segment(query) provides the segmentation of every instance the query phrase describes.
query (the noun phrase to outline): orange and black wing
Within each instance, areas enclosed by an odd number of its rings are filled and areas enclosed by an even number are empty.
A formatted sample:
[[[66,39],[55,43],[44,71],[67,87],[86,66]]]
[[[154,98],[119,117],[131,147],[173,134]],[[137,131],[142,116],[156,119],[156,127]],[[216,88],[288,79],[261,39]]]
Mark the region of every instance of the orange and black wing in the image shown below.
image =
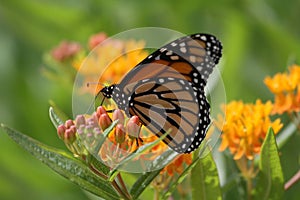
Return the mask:
[[[166,133],[168,133],[166,137],[163,140],[168,146],[179,153],[189,153],[193,151],[198,147],[205,136],[206,130],[210,124],[209,111],[210,108],[203,91],[191,83],[182,79],[164,78],[153,78],[146,81],[140,81],[134,88],[134,92],[129,101],[129,111],[130,115],[138,115],[141,121],[148,129],[159,137]]]

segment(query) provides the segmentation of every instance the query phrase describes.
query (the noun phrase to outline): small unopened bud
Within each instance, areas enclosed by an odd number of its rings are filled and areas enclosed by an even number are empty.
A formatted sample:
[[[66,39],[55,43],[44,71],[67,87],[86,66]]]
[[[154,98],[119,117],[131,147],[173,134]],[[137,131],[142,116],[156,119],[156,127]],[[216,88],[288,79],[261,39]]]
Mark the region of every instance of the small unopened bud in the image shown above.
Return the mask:
[[[111,120],[107,114],[102,114],[99,119],[99,124],[102,130],[103,131],[111,125]]]
[[[107,114],[107,113],[104,107],[100,106],[98,107],[97,108],[96,113],[98,117],[98,118],[103,114]]]
[[[113,113],[112,119],[114,120],[112,121],[118,120],[119,125],[120,124],[124,124],[125,118],[124,114],[123,113],[120,109],[116,109]]]
[[[77,129],[75,125],[73,125],[69,128],[72,132],[76,133],[77,131]]]
[[[84,125],[86,122],[85,117],[82,115],[78,115],[76,118],[75,123],[77,128],[81,127],[80,126],[80,125]]]
[[[73,129],[67,129],[65,132],[64,137],[64,141],[67,143],[72,144],[76,139],[76,130],[75,133]]]
[[[124,125],[120,124],[116,124],[118,125],[116,126],[114,134],[115,134],[115,139],[117,143],[123,143],[125,139],[126,132],[125,131]]]
[[[74,122],[73,121],[69,119],[69,121],[68,119],[65,123],[66,128],[69,129],[73,124],[74,126]]]
[[[131,139],[136,138],[140,137],[139,136],[140,130],[140,124],[138,116],[132,116],[129,120],[127,124],[127,130],[128,134]]]
[[[62,124],[58,126],[57,131],[58,137],[63,140],[64,138],[64,134],[66,130],[66,127]]]

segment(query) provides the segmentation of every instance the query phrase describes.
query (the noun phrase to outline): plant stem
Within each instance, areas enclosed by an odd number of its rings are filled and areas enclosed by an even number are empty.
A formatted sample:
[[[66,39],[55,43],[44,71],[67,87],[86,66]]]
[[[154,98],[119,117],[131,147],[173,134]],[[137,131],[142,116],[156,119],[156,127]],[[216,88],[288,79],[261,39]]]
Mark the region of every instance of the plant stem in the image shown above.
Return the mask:
[[[114,179],[111,183],[112,187],[116,190],[119,195],[126,200],[131,200],[131,196],[130,195],[127,191],[127,188],[125,191],[122,187],[122,190],[115,180]],[[108,177],[97,169],[92,165],[90,165],[90,169],[97,175],[106,180],[108,179]],[[124,182],[123,183],[124,185]]]
[[[154,188],[154,200],[159,200],[159,189],[158,188]]]
[[[298,170],[298,172],[284,185],[284,189],[287,190],[296,183],[300,180],[300,170]]]
[[[130,198],[129,194],[124,193],[124,192],[119,186],[115,180],[111,182],[111,183],[114,188],[121,196],[122,197],[126,200],[131,200],[131,196]]]
[[[246,182],[247,180],[247,198],[248,200],[252,200],[252,193],[251,195],[253,187],[252,183],[252,179],[249,175],[249,178],[248,176]]]
[[[120,185],[122,190],[123,190],[126,195],[126,196],[130,197],[130,195],[124,182],[122,177],[120,173],[118,173],[117,177],[116,177]]]
[[[242,175],[246,181],[247,193],[247,200],[252,200],[253,181],[253,179],[254,175],[255,177],[254,162],[255,161],[251,160],[250,167],[248,161],[244,155],[241,159],[237,160],[236,161],[237,165],[240,170],[242,174]]]

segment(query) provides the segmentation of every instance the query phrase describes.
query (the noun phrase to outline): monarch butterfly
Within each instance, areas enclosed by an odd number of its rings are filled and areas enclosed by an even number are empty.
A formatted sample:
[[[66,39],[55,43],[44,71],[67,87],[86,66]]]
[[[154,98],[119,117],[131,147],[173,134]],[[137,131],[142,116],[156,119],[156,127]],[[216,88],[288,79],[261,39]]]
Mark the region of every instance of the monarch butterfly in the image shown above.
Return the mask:
[[[135,115],[139,117],[141,123],[157,136],[159,137],[170,131],[163,140],[169,147],[179,153],[189,153],[197,149],[204,138],[210,122],[210,106],[206,98],[204,90],[207,80],[212,71],[214,66],[218,63],[222,53],[222,43],[213,35],[198,33],[182,37],[167,44],[154,52],[137,65],[129,72],[125,76],[119,84],[115,84],[102,88],[99,93],[103,94],[104,98],[112,98],[120,109],[124,110],[129,117]]]

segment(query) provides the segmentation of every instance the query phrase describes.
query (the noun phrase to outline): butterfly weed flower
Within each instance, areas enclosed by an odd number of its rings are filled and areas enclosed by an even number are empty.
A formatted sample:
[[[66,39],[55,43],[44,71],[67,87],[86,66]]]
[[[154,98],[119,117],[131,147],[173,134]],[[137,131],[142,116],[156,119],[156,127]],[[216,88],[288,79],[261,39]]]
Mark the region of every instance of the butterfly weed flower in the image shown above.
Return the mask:
[[[104,33],[100,33],[91,37],[89,42],[90,48],[94,47],[93,52],[92,51],[93,56],[88,59],[84,58],[75,59],[73,62],[73,66],[84,78],[84,83],[95,83],[93,82],[102,83],[115,83],[119,81],[124,74],[129,70],[136,65],[145,58],[149,54],[145,49],[144,51],[145,42],[141,40],[140,41],[132,40],[124,40],[110,39],[105,41],[106,37]],[[98,84],[94,86],[96,87],[90,86],[88,87],[84,86],[81,88],[81,92],[86,93],[90,93],[94,95],[102,88],[102,84]],[[102,74],[99,74],[99,71],[104,70]],[[84,62],[84,66],[88,67],[81,67]]]
[[[273,104],[269,101],[262,103],[261,100],[257,100],[254,104],[246,104],[241,101],[233,101],[226,105],[222,105],[222,110],[226,115],[226,119],[221,115],[218,116],[218,120],[216,124],[218,128],[222,129],[221,142],[219,149],[221,152],[228,148],[233,155],[234,160],[238,160],[244,157],[249,160],[253,160],[255,155],[259,154],[262,143],[266,135],[268,128],[272,127],[276,135],[282,127],[280,119],[272,121],[270,117],[273,109]],[[225,122],[224,125],[219,122]]]
[[[273,108],[273,104],[269,101],[263,104],[261,100],[257,100],[254,104],[250,103],[244,103],[241,101],[233,101],[221,107],[226,117],[220,114],[216,122],[216,126],[221,130],[222,128],[221,143],[219,149],[221,151],[228,149],[233,156],[238,168],[246,182],[247,188],[247,194],[251,196],[253,188],[253,179],[257,174],[258,170],[254,162],[254,157],[260,153],[261,147],[269,128],[272,127],[276,135],[283,126],[279,118],[274,120],[270,118]]]
[[[287,113],[291,114],[292,113],[298,113],[300,110],[300,66],[296,65],[293,65],[288,68],[288,72],[286,73],[278,73],[276,74],[272,77],[269,76],[264,79],[264,82],[269,89],[274,95],[274,104],[273,113],[280,114]]]

